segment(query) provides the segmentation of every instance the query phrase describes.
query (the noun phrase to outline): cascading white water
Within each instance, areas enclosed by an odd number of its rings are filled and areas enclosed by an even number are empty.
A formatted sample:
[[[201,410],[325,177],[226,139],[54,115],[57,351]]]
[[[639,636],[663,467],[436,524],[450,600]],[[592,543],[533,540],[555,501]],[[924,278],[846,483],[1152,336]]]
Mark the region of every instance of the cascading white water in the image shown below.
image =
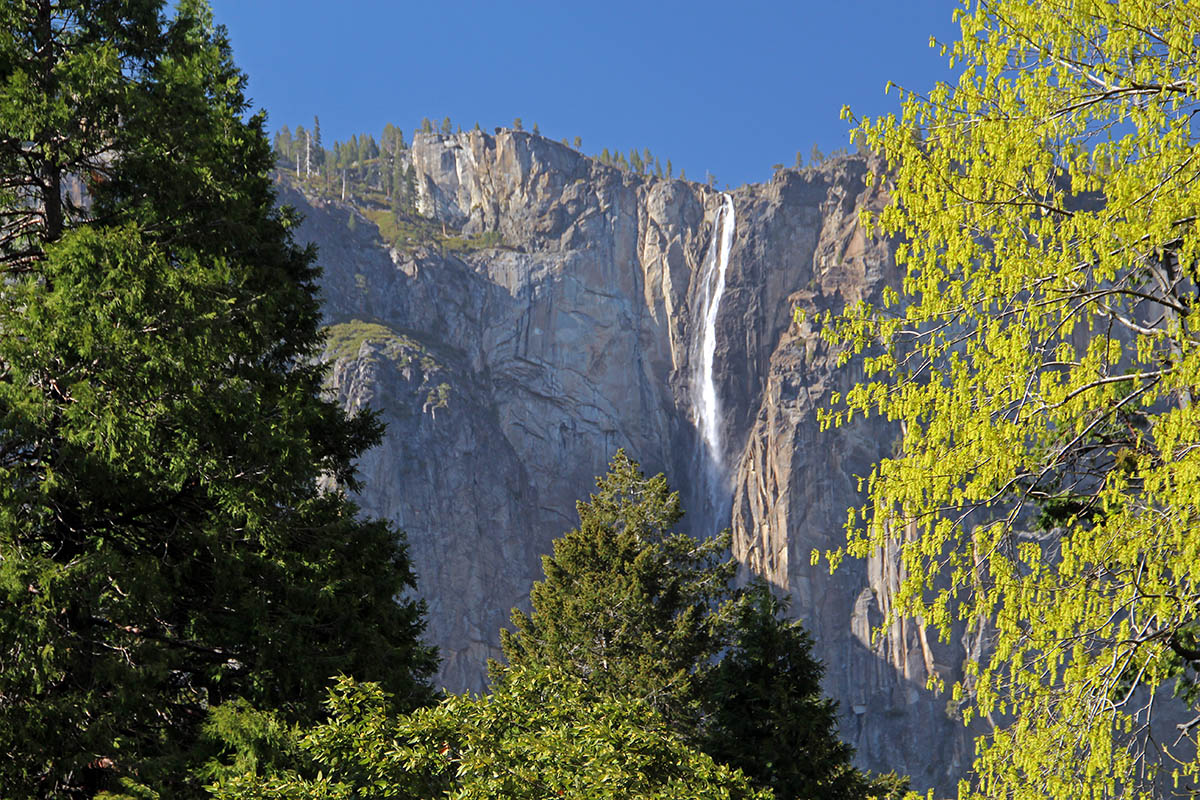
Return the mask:
[[[709,476],[710,485],[724,473],[720,423],[720,405],[714,378],[714,359],[716,348],[716,320],[726,283],[726,272],[736,227],[735,211],[731,195],[723,194],[723,203],[714,220],[714,234],[704,261],[701,288],[703,329],[700,342],[698,363],[694,363],[692,378],[694,421],[707,448],[708,461],[716,475]],[[712,494],[718,487],[709,485],[709,499],[715,510],[718,500]]]

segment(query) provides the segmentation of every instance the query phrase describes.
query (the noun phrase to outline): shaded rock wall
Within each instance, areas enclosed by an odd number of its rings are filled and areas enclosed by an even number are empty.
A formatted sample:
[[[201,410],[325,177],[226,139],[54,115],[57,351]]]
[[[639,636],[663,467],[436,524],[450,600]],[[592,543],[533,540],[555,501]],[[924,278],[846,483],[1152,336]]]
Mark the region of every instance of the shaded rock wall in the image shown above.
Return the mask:
[[[792,613],[804,619],[827,666],[826,688],[841,703],[843,736],[857,745],[862,765],[912,773],[917,786],[948,789],[961,769],[970,742],[946,713],[946,700],[923,689],[931,669],[953,677],[962,653],[924,638],[918,625],[899,623],[873,641],[897,578],[887,555],[837,571],[810,566],[809,553],[840,543],[846,508],[861,502],[856,483],[892,445],[896,432],[876,420],[821,434],[815,410],[858,377],[853,364],[841,371],[812,322],[796,323],[793,309],[820,312],[872,297],[897,277],[887,243],[867,239],[858,223],[858,210],[884,201],[863,179],[874,166],[864,157],[843,158],[818,168],[779,171],[771,182],[732,191],[738,223],[717,323],[716,384],[722,404],[727,506],[719,512],[699,510],[703,458],[693,420],[690,358],[699,327],[700,270],[721,198],[702,184],[630,176],[533,134],[508,131],[493,137],[476,131],[452,136],[418,134],[411,152],[421,213],[468,234],[499,232],[502,246],[474,252],[449,252],[431,245],[390,251],[364,218],[349,226],[350,206],[316,201],[282,185],[281,198],[306,214],[300,237],[320,245],[328,319],[338,326],[340,347],[330,351],[334,387],[347,407],[373,406],[390,425],[385,443],[362,460],[365,510],[394,519],[406,530],[430,614],[429,638],[443,650],[442,681],[452,690],[483,688],[485,659],[498,655],[498,631],[513,606],[523,605],[552,539],[575,524],[574,501],[586,495],[616,449],[623,446],[651,473],[662,470],[692,504],[692,531],[705,534],[732,525],[736,557],[793,597]]]

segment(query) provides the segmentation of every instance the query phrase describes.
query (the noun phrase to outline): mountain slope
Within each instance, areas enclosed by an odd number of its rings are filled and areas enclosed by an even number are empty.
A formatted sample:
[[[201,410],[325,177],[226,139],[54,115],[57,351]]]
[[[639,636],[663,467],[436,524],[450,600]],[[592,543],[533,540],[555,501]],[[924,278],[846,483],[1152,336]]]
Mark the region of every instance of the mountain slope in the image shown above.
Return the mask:
[[[334,388],[347,407],[377,407],[389,425],[386,442],[363,459],[365,509],[394,519],[407,530],[423,596],[430,602],[430,639],[443,650],[442,680],[453,690],[483,687],[485,658],[498,655],[498,633],[512,606],[523,605],[550,541],[575,523],[574,502],[587,494],[617,447],[624,447],[650,472],[664,471],[684,497],[692,532],[709,533],[732,524],[737,558],[793,597],[792,613],[804,619],[828,668],[826,688],[841,704],[843,736],[857,746],[863,766],[910,772],[916,786],[952,787],[969,750],[967,735],[946,715],[947,701],[923,689],[930,670],[954,678],[962,650],[927,641],[914,624],[897,624],[874,644],[869,633],[883,618],[896,575],[888,557],[845,566],[834,575],[810,565],[809,552],[840,542],[846,508],[859,502],[856,479],[893,446],[895,431],[875,420],[820,434],[814,411],[859,374],[854,364],[840,371],[813,323],[796,323],[793,308],[813,313],[874,297],[898,277],[887,242],[867,240],[857,221],[859,210],[885,200],[863,177],[878,166],[864,157],[842,158],[812,169],[779,171],[771,182],[729,192],[736,222],[717,314],[712,376],[720,406],[721,465],[697,435],[697,368],[714,220],[725,199],[706,185],[631,175],[528,132],[418,134],[407,156],[415,176],[416,206],[432,234],[388,244],[358,205],[306,195],[288,173],[281,175],[281,199],[306,215],[299,237],[321,247]]]

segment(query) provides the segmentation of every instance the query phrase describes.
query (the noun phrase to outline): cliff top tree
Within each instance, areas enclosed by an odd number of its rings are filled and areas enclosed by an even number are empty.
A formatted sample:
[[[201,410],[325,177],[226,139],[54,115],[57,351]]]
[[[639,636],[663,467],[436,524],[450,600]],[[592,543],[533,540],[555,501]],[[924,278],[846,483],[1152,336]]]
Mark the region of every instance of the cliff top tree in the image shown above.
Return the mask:
[[[318,492],[317,479],[354,487],[353,459],[380,433],[371,417],[349,418],[321,396],[320,337],[313,254],[292,244],[290,215],[275,210],[268,173],[273,159],[258,116],[245,122],[244,78],[233,66],[226,41],[200,0],[181,0],[169,22],[157,0],[33,0],[0,4],[0,392],[0,752],[0,784],[9,796],[80,797],[124,785],[144,785],[176,798],[200,793],[190,770],[205,756],[196,748],[206,711],[236,697],[299,722],[317,717],[329,675],[342,672],[382,681],[404,707],[428,700],[432,653],[419,643],[420,607],[392,601],[413,583],[397,533],[381,522],[361,522],[339,491]]]
[[[968,796],[1016,798],[1133,797],[1165,787],[1194,797],[1200,772],[1195,684],[1200,595],[1200,342],[1195,307],[1200,239],[1196,112],[1200,105],[1200,3],[992,0],[958,13],[963,38],[949,52],[962,71],[956,86],[939,85],[928,97],[904,92],[902,115],[863,121],[854,136],[887,156],[894,200],[877,221],[880,230],[904,239],[896,257],[908,272],[900,293],[888,295],[883,308],[854,307],[829,328],[832,339],[866,353],[867,379],[848,394],[834,421],[872,412],[904,422],[900,454],[879,464],[869,479],[870,501],[852,521],[848,552],[861,557],[899,537],[907,577],[897,599],[899,612],[922,617],[947,634],[958,619],[988,645],[955,694],[969,693],[968,715],[986,715],[994,727],[981,743]],[[1155,716],[1173,708],[1179,729]],[[1180,697],[1159,690],[1180,679]]]

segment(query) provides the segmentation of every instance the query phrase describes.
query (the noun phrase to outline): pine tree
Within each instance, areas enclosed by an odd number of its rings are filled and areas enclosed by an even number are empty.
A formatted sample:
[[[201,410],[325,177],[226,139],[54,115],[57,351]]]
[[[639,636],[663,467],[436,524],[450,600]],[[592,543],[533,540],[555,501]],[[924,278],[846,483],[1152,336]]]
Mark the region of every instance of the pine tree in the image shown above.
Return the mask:
[[[274,142],[275,146],[275,150],[279,159],[286,162],[291,161],[293,154],[293,141],[292,134],[289,128],[285,124],[276,134]]]
[[[516,117],[513,122],[513,129],[519,131],[523,130],[522,120],[520,117]]]
[[[445,135],[450,135],[453,131],[452,123],[450,117],[446,116],[443,120],[441,124],[441,133]]]
[[[576,136],[573,141],[573,147],[577,150],[581,150],[582,146],[582,140],[580,136]]]
[[[307,164],[307,151],[309,140],[309,133],[303,125],[298,125],[294,134],[294,151],[293,156],[296,163],[296,170],[298,178],[302,177]]]
[[[276,210],[268,172],[274,160],[260,116],[246,117],[244,78],[232,64],[227,43],[201,0],[179,0],[171,24],[161,27],[162,3],[139,0],[33,0],[0,7],[0,172],[0,265],[8,271],[0,289],[0,660],[0,783],[6,796],[87,797],[105,789],[183,798],[201,796],[198,765],[210,756],[201,734],[209,711],[237,701],[300,723],[317,719],[328,678],[339,672],[381,681],[408,707],[428,701],[432,653],[420,643],[421,608],[402,597],[414,582],[399,534],[381,521],[361,521],[337,486],[354,488],[353,460],[380,435],[371,416],[348,417],[322,396],[321,337],[313,254],[292,243],[293,215]],[[86,182],[90,203],[78,207],[60,187],[69,175]],[[37,186],[36,197],[6,187]]]
[[[667,159],[666,174],[667,180],[672,178],[673,167],[672,163],[670,159]],[[681,176],[682,179],[682,173]]]
[[[427,117],[422,119],[420,128],[421,132],[426,133],[433,133],[433,126],[431,121]]]
[[[735,566],[728,556],[728,535],[704,541],[671,530],[682,516],[678,493],[671,492],[664,475],[646,479],[622,449],[614,456],[609,473],[597,481],[598,492],[577,505],[581,525],[554,542],[553,555],[542,558],[546,578],[531,591],[532,614],[513,610],[514,631],[502,631],[501,642],[507,666],[493,665],[493,677],[502,682],[511,666],[544,667],[585,678],[596,690],[626,693],[646,701],[684,730],[697,724],[699,708],[694,682],[723,644],[719,608],[732,597],[728,584]]]
[[[500,692],[534,669],[585,681],[591,692],[641,701],[663,716],[675,734],[722,762],[743,770],[759,786],[774,789],[778,798],[850,800],[888,793],[905,785],[893,777],[873,781],[849,765],[854,750],[837,739],[835,705],[820,694],[821,665],[811,655],[811,641],[799,624],[781,619],[782,605],[762,583],[742,593],[731,587],[734,570],[727,533],[704,541],[672,531],[682,515],[678,494],[671,491],[663,474],[647,479],[623,451],[618,451],[607,474],[597,480],[598,491],[577,505],[581,525],[553,543],[553,554],[542,559],[545,578],[531,590],[531,613],[513,610],[513,631],[502,631],[501,642],[507,664],[491,664],[493,682]]]
[[[311,142],[311,156],[312,160],[311,167],[319,176],[326,160],[325,150],[322,145],[319,117],[314,116],[314,123],[313,128],[310,134]]]
[[[799,622],[784,619],[785,604],[763,582],[757,582],[744,594],[732,624],[735,633],[730,647],[706,678],[701,691],[705,713],[701,748],[716,760],[740,768],[755,784],[771,788],[776,798],[795,800],[853,800],[870,796],[884,797],[902,794],[908,782],[893,775],[871,778],[852,767],[853,748],[838,739],[836,704],[822,693],[820,683],[824,668],[812,654],[812,640]]]

